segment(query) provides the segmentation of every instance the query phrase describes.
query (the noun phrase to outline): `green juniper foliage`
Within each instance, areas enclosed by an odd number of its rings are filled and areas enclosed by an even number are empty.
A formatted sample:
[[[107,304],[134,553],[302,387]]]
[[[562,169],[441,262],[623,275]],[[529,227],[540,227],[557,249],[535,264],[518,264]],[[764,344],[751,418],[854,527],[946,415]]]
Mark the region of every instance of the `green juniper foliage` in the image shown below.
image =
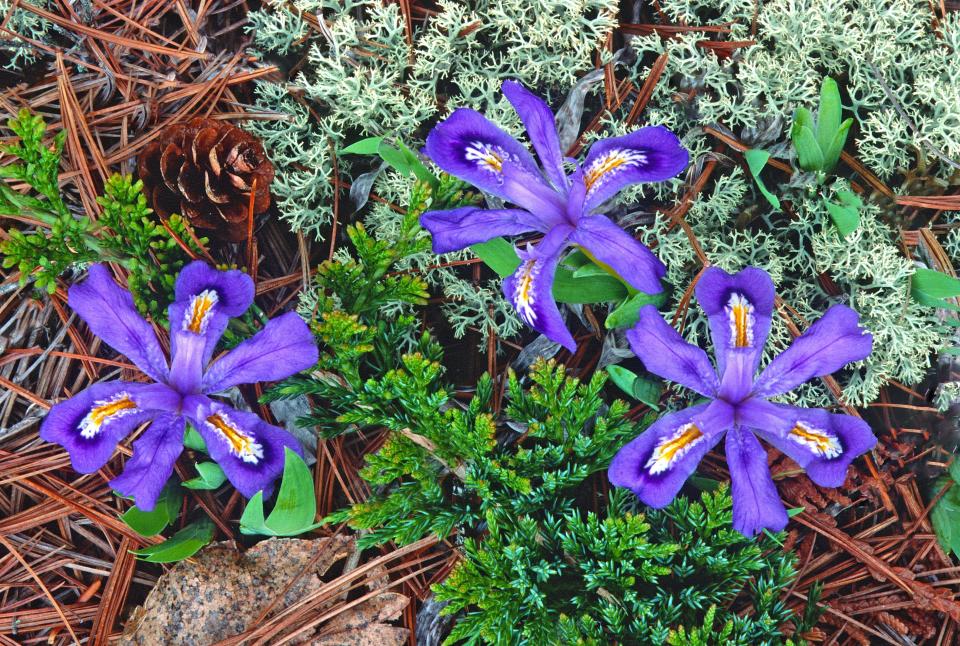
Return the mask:
[[[175,276],[189,258],[175,238],[180,240],[195,252],[199,252],[206,239],[197,239],[189,225],[177,214],[168,219],[169,231],[152,217],[152,210],[147,207],[141,180],[134,182],[130,176],[113,175],[104,185],[104,194],[96,199],[103,210],[96,224],[86,216],[72,214],[63,199],[58,179],[66,131],[56,133],[50,146],[44,143],[46,125],[43,118],[25,109],[7,123],[19,140],[3,147],[2,152],[18,160],[0,167],[0,178],[24,183],[32,189],[26,193],[18,193],[5,181],[0,184],[0,214],[36,225],[33,232],[25,233],[17,229],[8,230],[9,239],[0,244],[4,267],[18,267],[21,285],[33,278],[37,287],[52,293],[56,290],[56,278],[75,265],[95,261],[111,261],[121,263],[130,271],[129,286],[139,310],[159,321],[165,320],[165,303],[171,301]]]
[[[426,304],[427,284],[416,274],[399,270],[402,260],[429,248],[429,240],[419,225],[419,216],[428,208],[453,208],[475,200],[460,181],[441,175],[435,188],[429,182],[417,181],[409,188],[409,206],[399,223],[396,235],[386,239],[370,233],[361,222],[348,226],[346,232],[353,246],[352,254],[344,248],[319,266],[313,285],[301,295],[299,311],[310,324],[320,342],[320,362],[312,378],[299,377],[288,380],[267,394],[267,400],[306,394],[316,395],[323,402],[312,414],[300,420],[302,425],[319,428],[325,436],[336,435],[354,429],[339,419],[339,415],[356,405],[368,379],[381,377],[402,366],[401,354],[414,353],[428,361],[439,360],[441,349],[428,333],[419,331],[419,323],[411,313],[412,306]]]
[[[8,232],[9,238],[0,244],[4,268],[17,266],[21,274],[21,285],[34,273],[37,287],[52,293],[56,290],[56,278],[74,263],[92,261],[100,254],[88,244],[92,226],[87,216],[73,217],[61,196],[58,179],[61,157],[66,135],[65,131],[58,132],[49,148],[44,142],[46,125],[42,117],[32,115],[24,108],[16,118],[9,120],[7,124],[19,140],[2,147],[2,152],[18,160],[0,167],[0,215],[22,219],[38,225],[35,233],[25,234],[12,227]],[[25,183],[31,190],[21,194],[8,185],[9,180]]]
[[[780,630],[789,621],[797,634],[814,625],[818,614],[813,600],[802,618],[788,609],[780,599],[796,575],[794,555],[781,552],[770,537],[752,542],[730,528],[732,501],[726,486],[693,503],[680,496],[665,510],[636,514],[632,495],[622,489],[611,492],[605,515],[574,510],[558,515],[547,513],[541,522],[523,516],[515,523],[492,531],[481,540],[469,538],[464,543],[465,557],[446,580],[435,587],[438,598],[450,602],[445,613],[464,612],[446,643],[531,644],[612,644],[708,646],[784,644],[804,643],[785,638]]]
[[[161,322],[166,320],[166,304],[172,301],[175,280],[180,270],[191,259],[180,245],[185,244],[195,253],[199,253],[207,242],[206,238],[197,238],[189,224],[179,215],[174,214],[166,222],[166,227],[151,216],[152,210],[148,208],[141,179],[134,182],[130,176],[113,175],[105,184],[103,196],[96,198],[103,210],[98,220],[100,244],[121,259],[121,263],[130,271],[128,283],[138,309]]]
[[[626,419],[627,405],[619,400],[607,407],[601,398],[606,376],[598,372],[586,384],[568,376],[554,361],[539,361],[532,369],[529,389],[511,371],[507,389],[508,402],[502,418],[492,413],[493,384],[488,375],[481,378],[468,405],[456,404],[443,380],[440,363],[417,353],[404,355],[401,366],[364,383],[338,422],[360,428],[386,428],[392,431],[382,448],[370,456],[360,473],[376,493],[370,499],[327,516],[325,522],[343,522],[364,531],[358,542],[366,547],[392,541],[405,545],[428,535],[464,537],[464,558],[448,579],[434,588],[439,599],[451,602],[445,613],[464,611],[447,643],[534,644],[574,643],[689,644],[780,644],[782,623],[797,620],[780,599],[795,574],[793,554],[779,550],[771,539],[748,540],[731,528],[731,499],[725,487],[693,504],[682,498],[646,519],[633,511],[637,501],[628,491],[616,490],[607,503],[594,491],[591,476],[603,471],[618,448],[644,428]],[[729,604],[743,590],[753,609],[741,617]],[[585,510],[607,507],[600,514]]]
[[[533,388],[524,391],[516,375],[511,374],[508,387],[507,425],[495,421],[490,406],[493,388],[489,376],[482,377],[468,406],[462,408],[453,403],[449,388],[441,381],[442,366],[416,353],[403,356],[402,367],[364,385],[353,409],[340,415],[340,421],[362,427],[385,427],[394,431],[379,452],[369,455],[361,476],[373,485],[387,488],[385,494],[331,516],[327,519],[371,531],[360,540],[367,545],[389,541],[409,543],[431,533],[444,537],[454,529],[473,534],[481,524],[491,531],[524,515],[565,514],[574,508],[578,490],[590,475],[605,469],[617,448],[639,432],[625,417],[627,406],[618,400],[607,411],[600,396],[606,377],[600,372],[586,384],[565,376],[563,368],[549,361],[536,364],[531,374]]]

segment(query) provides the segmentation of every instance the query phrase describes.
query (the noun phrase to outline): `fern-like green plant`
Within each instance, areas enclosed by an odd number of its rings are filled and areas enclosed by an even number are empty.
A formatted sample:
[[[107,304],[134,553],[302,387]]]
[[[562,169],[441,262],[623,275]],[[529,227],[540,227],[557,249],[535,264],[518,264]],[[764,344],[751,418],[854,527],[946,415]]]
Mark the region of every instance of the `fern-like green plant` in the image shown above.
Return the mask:
[[[199,254],[208,239],[197,237],[190,226],[181,216],[174,214],[164,224],[151,217],[152,211],[147,205],[141,180],[133,181],[131,176],[114,175],[105,183],[104,194],[96,199],[104,211],[99,218],[97,232],[101,246],[113,253],[130,272],[128,284],[138,308],[158,321],[166,320],[165,307],[172,299],[175,280],[180,270],[190,258],[187,249],[194,255]]]
[[[43,119],[24,109],[6,123],[16,136],[17,140],[0,148],[4,154],[13,157],[15,161],[0,167],[0,215],[36,226],[33,233],[24,233],[14,227],[7,231],[8,239],[0,243],[0,252],[3,256],[3,268],[17,267],[20,272],[20,281],[23,285],[33,276],[38,287],[52,293],[56,290],[56,278],[74,263],[94,260],[101,252],[92,241],[92,224],[86,216],[73,217],[61,196],[58,179],[61,157],[66,135],[65,131],[57,132],[49,146],[45,143],[46,125]],[[18,192],[10,184],[10,180],[27,185],[27,192]]]
[[[152,218],[143,193],[143,183],[128,176],[115,175],[108,179],[97,201],[103,210],[96,223],[85,215],[73,215],[63,199],[58,179],[66,131],[57,132],[48,146],[45,142],[47,128],[43,118],[24,109],[7,124],[17,137],[15,142],[2,147],[2,152],[16,160],[0,168],[0,214],[35,227],[29,234],[14,228],[7,231],[8,239],[0,243],[4,268],[18,267],[21,286],[32,278],[37,287],[52,293],[56,290],[56,278],[72,267],[92,261],[109,261],[121,263],[130,271],[129,287],[140,310],[160,321],[165,319],[164,304],[171,300],[175,277],[192,253],[199,253],[206,239],[196,237],[189,225],[178,214],[170,217],[165,225]],[[26,193],[15,190],[9,180],[28,186]]]
[[[777,551],[772,540],[749,541],[729,528],[732,501],[726,486],[693,502],[681,496],[665,510],[642,515],[635,510],[632,495],[620,489],[611,493],[604,513],[572,511],[562,516],[547,515],[539,523],[525,516],[508,529],[464,542],[464,558],[444,582],[434,587],[439,599],[449,602],[445,613],[462,613],[446,644],[611,644],[693,646],[799,644],[784,636],[784,628],[799,633],[816,621],[816,611],[798,617],[780,599],[795,575],[795,556]]]

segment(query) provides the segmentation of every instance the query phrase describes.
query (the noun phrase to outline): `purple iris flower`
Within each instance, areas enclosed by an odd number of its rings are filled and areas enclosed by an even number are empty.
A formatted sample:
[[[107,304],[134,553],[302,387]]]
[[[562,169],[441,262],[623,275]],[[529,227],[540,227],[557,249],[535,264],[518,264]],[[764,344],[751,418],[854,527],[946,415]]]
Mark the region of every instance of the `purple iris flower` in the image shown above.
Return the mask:
[[[725,452],[732,483],[734,529],[750,537],[765,528],[777,532],[786,526],[788,517],[771,476],[759,436],[798,463],[816,484],[828,487],[841,486],[853,459],[871,449],[877,441],[868,424],[857,417],[769,402],[768,398],[790,391],[810,379],[832,373],[848,363],[866,358],[872,350],[872,335],[860,328],[858,313],[845,305],[834,305],[755,377],[770,327],[774,303],[774,284],[767,273],[751,266],[732,276],[718,268],[707,268],[696,287],[697,299],[708,317],[717,361],[716,371],[703,349],[686,342],[653,306],[642,307],[637,325],[626,334],[633,350],[650,372],[694,390],[709,401],[661,417],[638,437],[622,448],[612,461],[608,475],[612,484],[629,488],[646,504],[658,508],[668,505],[708,451],[726,434]]]
[[[268,496],[273,482],[283,471],[285,446],[302,455],[299,441],[283,429],[268,424],[253,413],[240,411],[207,396],[236,385],[281,379],[316,364],[319,354],[307,324],[293,311],[270,320],[261,331],[211,362],[214,349],[230,318],[243,314],[253,302],[254,286],[249,276],[237,270],[218,271],[199,260],[185,267],[176,280],[174,301],[169,307],[171,355],[170,367],[150,324],[137,313],[131,294],[117,285],[105,265],[93,264],[85,281],[70,288],[68,302],[95,335],[126,356],[155,383],[114,381],[97,383],[51,408],[41,427],[40,438],[64,446],[77,472],[90,473],[100,469],[111,457],[117,443],[146,421],[151,424],[133,444],[133,453],[122,474],[109,483],[117,492],[133,497],[140,510],[151,511],[182,450],[186,423],[191,423],[205,441],[209,453],[238,491],[248,498],[263,489]]]
[[[678,175],[688,164],[688,154],[674,134],[662,126],[644,127],[624,136],[605,139],[593,144],[582,167],[576,160],[567,160],[576,170],[567,175],[552,111],[547,104],[515,81],[505,81],[501,89],[519,115],[540,161],[540,167],[523,145],[474,110],[458,109],[429,133],[424,151],[441,169],[518,208],[484,209],[473,206],[423,213],[421,223],[432,234],[434,253],[447,253],[498,237],[537,232],[545,234],[539,244],[518,251],[522,263],[503,283],[504,294],[525,323],[573,352],[577,346],[561,315],[552,294],[553,275],[566,249],[577,245],[597,263],[611,270],[637,291],[660,293],[665,267],[652,252],[609,219],[592,212],[625,187],[640,182],[662,181]]]

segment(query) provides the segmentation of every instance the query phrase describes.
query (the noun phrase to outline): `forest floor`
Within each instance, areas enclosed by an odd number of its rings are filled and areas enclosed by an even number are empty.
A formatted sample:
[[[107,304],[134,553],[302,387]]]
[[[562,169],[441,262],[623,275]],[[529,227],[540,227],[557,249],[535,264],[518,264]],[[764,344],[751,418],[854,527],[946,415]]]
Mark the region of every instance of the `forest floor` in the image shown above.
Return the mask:
[[[66,278],[48,298],[18,284],[19,272],[7,268],[0,273],[0,623],[0,642],[11,644],[107,643],[118,639],[131,612],[155,586],[165,567],[140,561],[130,551],[160,541],[140,536],[118,518],[130,503],[114,495],[108,484],[131,451],[125,444],[102,471],[84,476],[73,471],[62,449],[37,438],[39,423],[52,404],[100,379],[134,376],[135,370],[92,337],[67,307]],[[68,2],[51,2],[48,10],[18,3],[62,28],[62,45],[52,48],[37,42],[38,60],[21,74],[0,74],[0,114],[14,116],[23,106],[45,118],[51,131],[68,132],[60,180],[70,206],[95,218],[104,181],[115,172],[134,172],[136,155],[165,127],[199,115],[232,121],[277,118],[252,108],[251,81],[281,76],[281,71],[245,56],[244,3],[101,0],[93,3],[92,15],[79,16]],[[800,555],[799,575],[786,601],[801,609],[812,586],[822,584],[823,615],[816,633],[805,637],[824,644],[906,644],[899,635],[923,635],[927,644],[951,645],[960,642],[960,568],[938,545],[921,488],[930,470],[944,466],[931,441],[947,423],[929,403],[924,385],[891,384],[865,415],[880,438],[876,449],[854,465],[850,489],[828,490],[788,476],[792,467],[784,461],[772,465],[786,505],[805,509],[791,520],[786,545]],[[246,268],[255,279],[257,304],[269,315],[291,308],[317,263],[331,256],[342,239],[335,230],[323,244],[293,233],[274,217],[242,243],[209,247],[202,256]],[[416,644],[418,614],[432,584],[447,575],[458,557],[451,544],[427,538],[406,547],[367,551],[363,565],[386,572],[391,588],[415,601],[407,604],[397,625],[409,630],[409,644]],[[319,517],[369,493],[357,473],[365,455],[383,441],[382,433],[321,440],[313,467]],[[320,624],[350,609],[360,582],[349,571],[333,568],[327,585],[342,595],[272,613],[268,604],[250,634],[277,643],[303,626]],[[183,508],[207,515],[217,528],[215,540],[252,544],[236,531],[241,495],[190,491]],[[459,341],[467,358],[453,379],[467,386],[483,371],[502,376],[518,352],[505,342],[506,354],[476,355],[476,337]],[[632,99],[639,114],[659,79],[656,68],[642,88],[616,78],[611,67],[605,81],[605,99],[611,106]],[[684,227],[684,215],[710,180],[716,163],[708,161],[672,212],[674,226]],[[894,192],[847,155],[842,164],[866,189],[894,196]],[[560,356],[574,374],[589,374],[595,358],[585,342],[577,354]],[[624,24],[624,33],[682,30],[684,26]],[[726,479],[725,462],[713,455],[704,462],[705,474]],[[716,132],[716,151],[734,154],[745,146]],[[417,2],[400,1],[414,25],[427,16]],[[258,388],[243,393],[253,408],[271,420],[271,410],[257,403]],[[313,534],[324,537],[349,535],[347,527],[322,527]],[[602,111],[588,118],[589,128],[599,127]],[[338,194],[345,199],[349,187],[336,178]],[[905,249],[919,243],[905,234]],[[24,223],[4,222],[4,230]],[[713,43],[718,50],[735,44]]]

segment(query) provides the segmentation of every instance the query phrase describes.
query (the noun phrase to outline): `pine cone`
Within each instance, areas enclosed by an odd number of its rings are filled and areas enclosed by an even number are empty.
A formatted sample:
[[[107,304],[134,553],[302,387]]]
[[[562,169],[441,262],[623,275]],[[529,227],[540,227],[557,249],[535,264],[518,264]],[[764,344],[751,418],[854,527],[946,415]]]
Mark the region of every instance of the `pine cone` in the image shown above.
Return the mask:
[[[251,195],[254,190],[253,205],[254,215],[264,212],[270,205],[270,185],[274,177],[274,168],[267,158],[261,143],[255,136],[226,122],[195,117],[185,124],[177,124],[164,129],[157,140],[148,145],[138,157],[138,171],[152,208],[164,220],[174,213],[179,213],[196,228],[210,231],[214,236],[226,241],[237,242],[246,239]]]

